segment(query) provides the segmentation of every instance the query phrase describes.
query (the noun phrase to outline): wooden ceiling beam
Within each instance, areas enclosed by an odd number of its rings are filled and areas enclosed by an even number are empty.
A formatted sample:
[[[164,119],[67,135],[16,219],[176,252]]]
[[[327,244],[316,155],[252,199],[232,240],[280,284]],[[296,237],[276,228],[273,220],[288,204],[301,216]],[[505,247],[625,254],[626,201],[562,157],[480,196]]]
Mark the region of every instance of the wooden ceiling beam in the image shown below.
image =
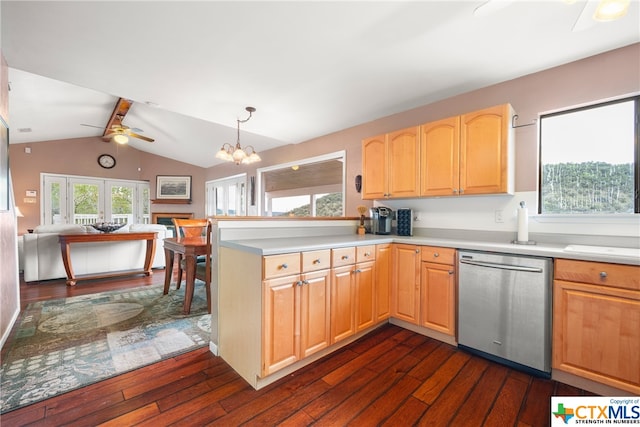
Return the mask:
[[[103,134],[103,140],[109,141],[112,133],[111,130],[113,126],[122,126],[122,122],[129,110],[133,102],[133,101],[123,98],[119,98],[111,116],[105,127],[105,130]]]

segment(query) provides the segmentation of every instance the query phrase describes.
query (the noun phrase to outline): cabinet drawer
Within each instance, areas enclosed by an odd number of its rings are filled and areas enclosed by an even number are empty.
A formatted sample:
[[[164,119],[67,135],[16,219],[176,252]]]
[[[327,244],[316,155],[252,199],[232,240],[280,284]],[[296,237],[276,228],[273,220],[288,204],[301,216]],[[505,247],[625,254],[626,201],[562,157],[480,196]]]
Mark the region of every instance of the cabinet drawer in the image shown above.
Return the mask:
[[[332,267],[337,267],[347,265],[354,264],[356,260],[356,252],[355,247],[347,247],[345,248],[332,249]]]
[[[640,290],[640,266],[636,266],[584,261],[558,259],[555,261],[554,278],[559,280],[609,286],[635,290]]]
[[[310,251],[306,252],[302,252],[302,271],[305,272],[314,271],[323,269],[327,269],[331,267],[331,252],[328,248],[327,250]]]
[[[433,247],[427,246],[421,246],[421,261],[444,264],[453,265],[455,264],[455,260],[456,250],[452,248]]]
[[[263,278],[266,279],[300,273],[300,253],[292,253],[290,254],[272,255],[263,257]]]
[[[373,260],[375,259],[376,249],[375,245],[368,245],[364,246],[356,246],[356,261],[357,263]]]

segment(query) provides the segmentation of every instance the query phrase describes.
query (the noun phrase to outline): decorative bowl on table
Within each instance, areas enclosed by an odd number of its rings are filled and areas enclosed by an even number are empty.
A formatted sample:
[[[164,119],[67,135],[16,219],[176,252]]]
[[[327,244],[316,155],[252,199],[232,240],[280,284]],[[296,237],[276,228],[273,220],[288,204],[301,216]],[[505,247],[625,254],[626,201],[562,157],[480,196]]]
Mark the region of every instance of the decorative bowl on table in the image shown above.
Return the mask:
[[[100,232],[109,233],[113,232],[121,228],[127,224],[125,223],[120,224],[118,223],[112,223],[103,222],[99,223],[91,224],[92,227]]]

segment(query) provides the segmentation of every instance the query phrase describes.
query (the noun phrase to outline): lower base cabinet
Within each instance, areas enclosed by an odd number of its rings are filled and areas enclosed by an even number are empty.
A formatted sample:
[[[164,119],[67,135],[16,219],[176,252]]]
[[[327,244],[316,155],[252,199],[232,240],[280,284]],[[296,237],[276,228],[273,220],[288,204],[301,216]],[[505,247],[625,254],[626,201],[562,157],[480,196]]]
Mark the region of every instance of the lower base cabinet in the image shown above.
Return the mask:
[[[393,251],[392,311],[391,316],[401,320],[433,330],[454,337],[456,332],[456,296],[455,249],[425,246],[419,246],[400,244],[394,244]]]
[[[562,371],[640,395],[640,267],[601,263],[558,259],[555,266],[553,317],[553,369]]]

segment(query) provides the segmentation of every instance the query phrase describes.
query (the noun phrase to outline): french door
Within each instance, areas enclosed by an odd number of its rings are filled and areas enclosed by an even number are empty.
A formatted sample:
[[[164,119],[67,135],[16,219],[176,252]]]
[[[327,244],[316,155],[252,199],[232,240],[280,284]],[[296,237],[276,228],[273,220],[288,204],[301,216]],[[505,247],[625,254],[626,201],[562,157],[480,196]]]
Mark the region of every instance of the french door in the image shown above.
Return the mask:
[[[246,208],[247,204],[246,177],[246,173],[218,180],[210,181],[206,182],[206,216],[220,215],[231,216],[247,216]]]
[[[99,222],[136,223],[150,223],[150,198],[149,183],[145,181],[111,180],[106,180],[98,178],[42,174],[42,211],[41,216],[42,224],[91,224]]]

